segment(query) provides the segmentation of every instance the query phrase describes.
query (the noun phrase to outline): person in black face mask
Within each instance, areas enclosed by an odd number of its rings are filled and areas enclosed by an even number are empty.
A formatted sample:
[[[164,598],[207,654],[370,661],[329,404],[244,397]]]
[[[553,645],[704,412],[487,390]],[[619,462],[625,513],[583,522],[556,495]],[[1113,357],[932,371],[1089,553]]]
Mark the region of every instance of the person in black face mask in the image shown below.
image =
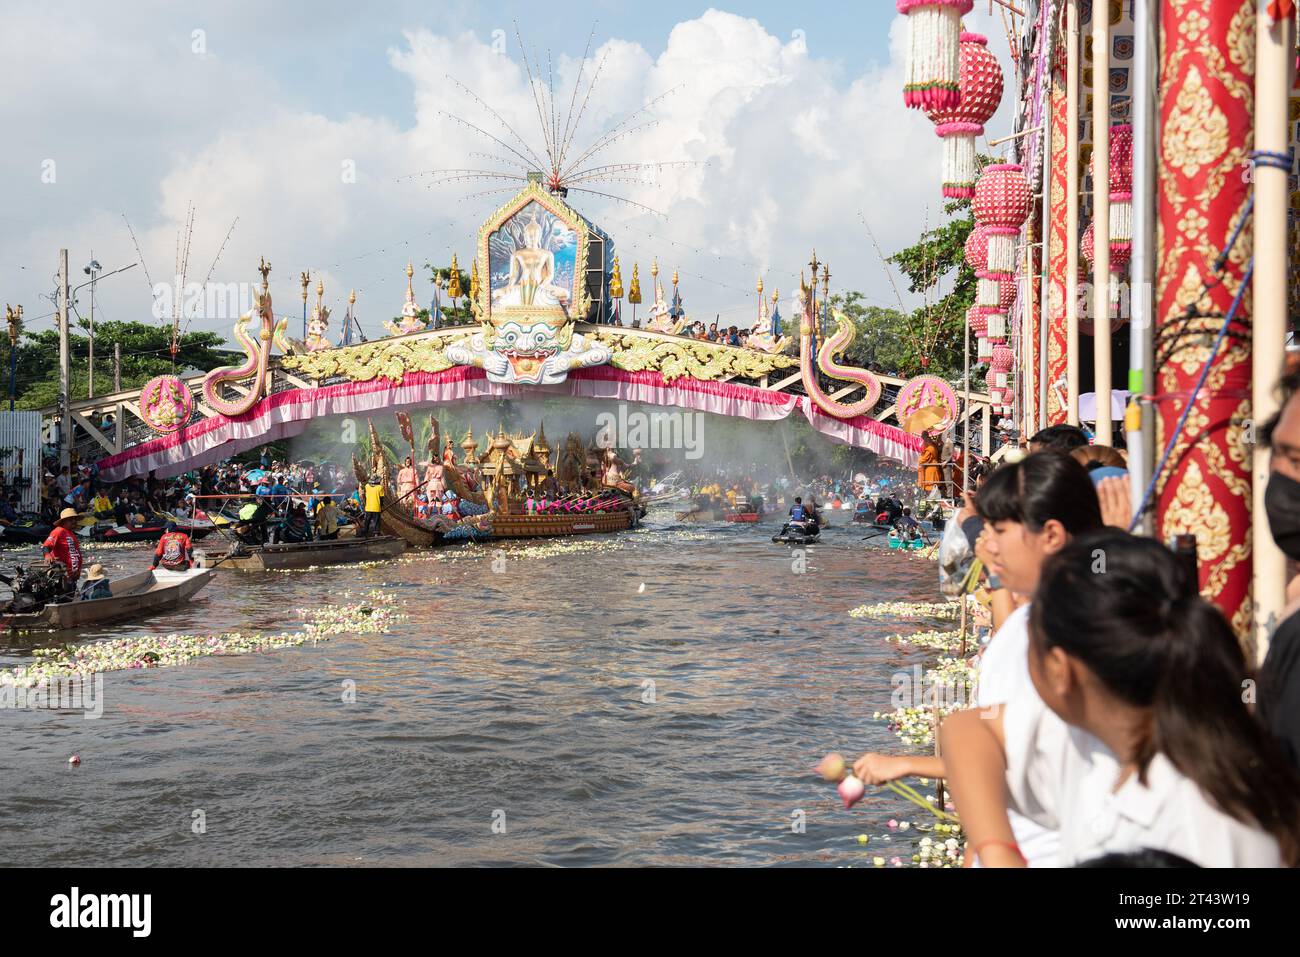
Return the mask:
[[[1281,384],[1283,404],[1279,411],[1262,429],[1261,438],[1271,450],[1271,471],[1264,499],[1271,532],[1278,547],[1293,561],[1300,561],[1300,371],[1285,376]],[[1258,717],[1278,740],[1293,766],[1300,767],[1300,614],[1295,613],[1300,608],[1293,599],[1284,613],[1285,617],[1272,636],[1268,653],[1259,675]],[[1296,583],[1294,579],[1287,591],[1290,599]]]

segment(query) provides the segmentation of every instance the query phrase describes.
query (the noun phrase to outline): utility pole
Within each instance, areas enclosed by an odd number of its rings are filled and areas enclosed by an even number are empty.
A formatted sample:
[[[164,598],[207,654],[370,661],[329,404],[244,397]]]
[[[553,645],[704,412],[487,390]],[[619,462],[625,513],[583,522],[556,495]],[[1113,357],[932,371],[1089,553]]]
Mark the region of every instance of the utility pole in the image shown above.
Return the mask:
[[[121,392],[121,365],[120,342],[114,342],[114,392]]]
[[[94,259],[92,250],[92,258],[90,263],[84,268],[83,272],[90,276],[89,342],[88,365],[88,398],[94,398],[94,327],[95,283],[102,269],[98,261]]]
[[[70,399],[70,367],[68,314],[69,304],[68,267],[68,249],[61,249],[59,255],[58,306],[58,317],[60,348],[60,467],[70,466],[71,451],[73,431],[69,405]]]

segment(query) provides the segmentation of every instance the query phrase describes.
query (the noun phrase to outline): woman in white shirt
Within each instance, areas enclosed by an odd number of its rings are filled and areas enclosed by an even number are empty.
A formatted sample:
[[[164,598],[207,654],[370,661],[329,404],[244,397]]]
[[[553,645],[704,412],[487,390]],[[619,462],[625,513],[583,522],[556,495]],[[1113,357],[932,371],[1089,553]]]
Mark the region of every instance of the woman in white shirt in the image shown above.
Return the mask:
[[[1110,531],[1076,540],[1046,563],[1029,617],[1029,672],[1037,695],[1019,695],[999,709],[961,712],[945,720],[941,733],[949,784],[969,840],[969,854],[988,866],[1024,866],[1010,823],[1009,808],[1059,833],[1061,864],[1071,866],[1104,854],[1149,848],[1179,855],[1200,866],[1293,866],[1300,857],[1300,782],[1241,700],[1241,676],[1248,672],[1240,646],[1218,610],[1199,597],[1178,560],[1158,542]]]
[[[984,524],[981,555],[1002,586],[1024,601],[1034,592],[1045,560],[1060,551],[1073,537],[1099,530],[1103,526],[1098,497],[1085,469],[1071,457],[1057,451],[1042,451],[996,470],[984,481],[973,503]],[[1005,704],[1015,697],[1034,694],[1028,671],[1028,605],[1023,605],[1010,614],[981,652],[976,682],[975,705],[982,708]],[[937,756],[867,754],[854,763],[854,775],[871,785],[910,775],[945,777],[945,759]],[[1054,866],[1057,859],[1057,840],[1053,831],[1012,811],[1012,825],[1018,845],[1032,866]]]

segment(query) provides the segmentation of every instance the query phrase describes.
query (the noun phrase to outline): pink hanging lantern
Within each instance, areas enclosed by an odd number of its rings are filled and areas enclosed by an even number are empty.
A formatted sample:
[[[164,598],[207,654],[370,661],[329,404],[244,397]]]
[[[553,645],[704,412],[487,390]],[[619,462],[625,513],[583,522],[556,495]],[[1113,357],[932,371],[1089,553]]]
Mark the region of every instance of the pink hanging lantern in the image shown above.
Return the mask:
[[[1032,202],[1030,187],[1021,166],[1017,164],[995,164],[986,167],[976,185],[973,205],[976,222],[988,231],[988,270],[992,278],[1013,278],[1016,266],[1016,238],[1031,212]]]
[[[1013,350],[1004,345],[995,345],[992,350],[989,368],[986,378],[990,385],[998,389],[1003,389],[1007,387],[1009,374],[1014,360]]]
[[[1113,281],[1108,284],[1110,297],[1110,327],[1112,333],[1117,332],[1127,321],[1120,317],[1121,282]],[[1123,274],[1131,256],[1131,244],[1124,244],[1118,249],[1112,243],[1110,270],[1112,276],[1118,277]],[[1091,274],[1095,256],[1095,237],[1094,224],[1090,222],[1081,239],[1081,252],[1088,265]],[[1079,328],[1082,334],[1090,336],[1094,335],[1094,326],[1090,310],[1080,307]]]
[[[988,267],[988,247],[990,234],[987,228],[977,225],[972,229],[965,243],[964,252],[966,262],[973,270],[977,279],[977,305],[989,309],[996,309],[1002,306],[1003,300],[1002,282],[1010,277],[990,274]]]
[[[961,100],[960,61],[961,18],[973,9],[974,0],[895,0],[898,12],[908,17],[908,51],[903,101],[909,108],[930,109],[947,109],[957,106]]]
[[[1005,340],[1007,333],[1007,319],[1004,313],[995,309],[988,309],[987,314],[987,335],[990,341],[997,343]]]
[[[947,108],[926,108],[927,115],[935,125],[935,132],[944,142],[943,186],[942,193],[947,198],[969,199],[974,196],[976,169],[976,138],[984,133],[984,126],[995,114],[1003,94],[1003,73],[997,58],[988,50],[986,37],[979,34],[967,32],[960,35],[959,64],[960,101]]]
[[[966,262],[978,277],[988,269],[988,235],[987,230],[977,224],[968,235],[964,245],[964,256]]]
[[[1109,227],[1110,231],[1109,239],[1112,261],[1121,256],[1126,264],[1131,256],[1133,233],[1132,219],[1133,179],[1133,134],[1131,125],[1121,124],[1112,127],[1110,133],[1109,193],[1110,203]]]

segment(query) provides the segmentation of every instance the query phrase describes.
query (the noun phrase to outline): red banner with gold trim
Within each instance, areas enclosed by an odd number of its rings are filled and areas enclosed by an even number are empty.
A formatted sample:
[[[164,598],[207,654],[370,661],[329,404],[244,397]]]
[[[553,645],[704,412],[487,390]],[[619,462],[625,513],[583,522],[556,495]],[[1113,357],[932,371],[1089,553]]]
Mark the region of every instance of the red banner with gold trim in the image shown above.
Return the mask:
[[[1157,489],[1156,535],[1167,540],[1178,532],[1197,535],[1201,590],[1222,609],[1241,638],[1251,634],[1250,449],[1242,440],[1250,414],[1251,365],[1247,292],[1233,329],[1216,356],[1211,356],[1212,345],[1241,282],[1252,251],[1249,224],[1229,256],[1223,283],[1210,290],[1215,262],[1244,213],[1251,189],[1247,154],[1252,148],[1256,5],[1250,0],[1161,0],[1160,152],[1157,202],[1160,233],[1157,257],[1156,318],[1157,447],[1163,450],[1189,400],[1195,403]],[[1214,360],[1202,394],[1189,395],[1207,361]]]

